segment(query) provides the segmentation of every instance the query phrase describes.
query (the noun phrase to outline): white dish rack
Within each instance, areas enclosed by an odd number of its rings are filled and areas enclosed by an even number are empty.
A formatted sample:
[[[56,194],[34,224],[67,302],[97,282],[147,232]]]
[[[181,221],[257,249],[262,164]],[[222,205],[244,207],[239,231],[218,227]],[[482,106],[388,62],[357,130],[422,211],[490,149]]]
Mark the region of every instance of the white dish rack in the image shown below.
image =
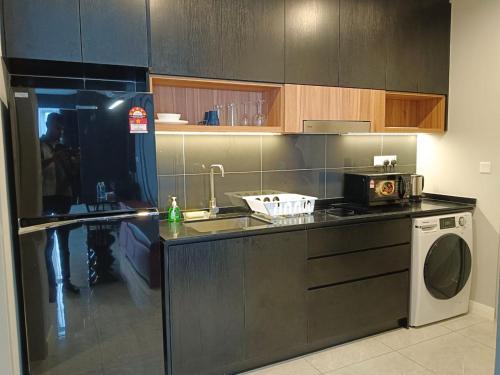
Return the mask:
[[[283,193],[285,194],[260,195],[246,196],[242,197],[247,203],[252,211],[266,215],[270,217],[287,216],[292,216],[304,214],[309,214],[313,213],[316,199],[316,197],[306,196],[297,194],[293,194]]]

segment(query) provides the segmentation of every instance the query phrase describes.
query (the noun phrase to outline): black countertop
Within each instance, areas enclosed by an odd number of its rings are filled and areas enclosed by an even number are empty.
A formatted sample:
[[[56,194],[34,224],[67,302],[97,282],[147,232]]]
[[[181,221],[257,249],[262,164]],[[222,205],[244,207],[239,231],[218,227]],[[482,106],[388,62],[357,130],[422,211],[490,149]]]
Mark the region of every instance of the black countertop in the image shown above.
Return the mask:
[[[422,217],[463,212],[473,210],[475,206],[475,201],[466,199],[456,199],[447,196],[445,201],[440,196],[432,195],[432,199],[426,197],[421,203],[375,207],[365,213],[342,217],[330,215],[325,209],[316,210],[312,215],[274,219],[272,224],[262,223],[264,224],[246,229],[237,229],[208,232],[199,232],[182,222],[178,223],[160,222],[160,235],[167,245],[197,242],[269,233],[317,228],[397,218],[406,217]],[[219,217],[233,217],[237,214],[226,214]]]

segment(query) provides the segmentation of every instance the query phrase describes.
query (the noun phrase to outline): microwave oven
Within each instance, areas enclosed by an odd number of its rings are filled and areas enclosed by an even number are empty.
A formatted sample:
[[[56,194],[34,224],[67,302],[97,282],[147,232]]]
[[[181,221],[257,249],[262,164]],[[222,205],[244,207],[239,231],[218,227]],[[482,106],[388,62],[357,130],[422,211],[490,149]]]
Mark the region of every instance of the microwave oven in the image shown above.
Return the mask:
[[[411,174],[397,173],[346,173],[344,176],[344,197],[346,201],[360,204],[368,206],[372,206],[402,203],[408,201],[409,197],[410,178]]]

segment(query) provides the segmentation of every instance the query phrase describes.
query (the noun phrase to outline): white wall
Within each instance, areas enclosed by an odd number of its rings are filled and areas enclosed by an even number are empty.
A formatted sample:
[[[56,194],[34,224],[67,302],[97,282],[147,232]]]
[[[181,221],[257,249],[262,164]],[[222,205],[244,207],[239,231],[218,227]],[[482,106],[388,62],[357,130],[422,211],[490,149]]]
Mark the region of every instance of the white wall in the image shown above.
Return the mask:
[[[472,294],[471,298],[475,301],[496,308],[498,258],[500,219],[500,47],[500,0],[453,0],[452,7],[451,55],[448,131],[444,136],[418,136],[417,170],[426,177],[425,191],[473,197],[479,199],[475,215],[475,256],[474,260]],[[479,161],[492,161],[492,175],[479,174]]]

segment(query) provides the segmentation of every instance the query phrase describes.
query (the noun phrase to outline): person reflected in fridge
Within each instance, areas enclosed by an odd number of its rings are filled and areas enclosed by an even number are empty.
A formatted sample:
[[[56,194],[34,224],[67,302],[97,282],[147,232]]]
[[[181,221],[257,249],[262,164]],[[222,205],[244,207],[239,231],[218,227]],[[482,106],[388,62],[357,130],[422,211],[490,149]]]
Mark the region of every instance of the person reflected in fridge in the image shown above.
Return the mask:
[[[69,213],[73,202],[73,193],[72,182],[78,170],[79,157],[60,141],[64,131],[64,117],[58,113],[50,113],[47,118],[46,125],[47,131],[40,139],[42,169],[43,179],[43,209],[44,215],[63,215]],[[70,228],[63,226],[56,229],[48,229],[47,234],[47,241],[45,249],[45,257],[48,276],[49,290],[49,302],[55,301],[57,283],[53,261],[53,253],[55,245],[55,237],[57,232],[57,241],[59,248],[62,278],[64,289],[72,294],[79,294],[79,288],[72,284],[70,277],[70,261],[69,240]]]

